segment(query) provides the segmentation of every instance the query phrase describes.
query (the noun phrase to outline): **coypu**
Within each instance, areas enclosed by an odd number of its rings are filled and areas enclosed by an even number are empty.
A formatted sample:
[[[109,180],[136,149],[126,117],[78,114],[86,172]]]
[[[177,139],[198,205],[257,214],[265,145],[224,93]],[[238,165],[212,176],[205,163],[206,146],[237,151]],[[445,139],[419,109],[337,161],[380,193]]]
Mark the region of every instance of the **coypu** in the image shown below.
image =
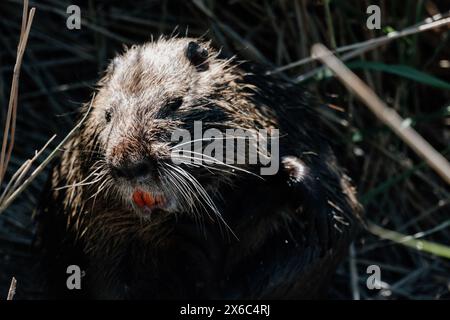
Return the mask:
[[[131,47],[111,62],[99,84],[89,115],[77,134],[70,139],[61,157],[52,170],[47,199],[39,216],[42,241],[51,292],[57,297],[73,298],[154,299],[177,298],[314,298],[323,296],[337,264],[344,255],[357,227],[360,208],[349,180],[337,164],[328,142],[321,132],[314,99],[307,91],[264,73],[254,64],[223,58],[206,40],[191,38],[162,38],[157,41]],[[178,158],[182,163],[173,164],[170,151],[178,144],[171,141],[170,135],[179,128],[192,132],[194,121],[201,121],[205,128],[215,128],[221,131],[238,128],[253,132],[260,129],[279,130],[279,169],[275,174],[263,176],[259,174],[262,164],[226,165],[223,161],[189,163],[198,153],[186,153]],[[66,286],[68,265],[77,265],[85,271],[81,290],[68,290]]]

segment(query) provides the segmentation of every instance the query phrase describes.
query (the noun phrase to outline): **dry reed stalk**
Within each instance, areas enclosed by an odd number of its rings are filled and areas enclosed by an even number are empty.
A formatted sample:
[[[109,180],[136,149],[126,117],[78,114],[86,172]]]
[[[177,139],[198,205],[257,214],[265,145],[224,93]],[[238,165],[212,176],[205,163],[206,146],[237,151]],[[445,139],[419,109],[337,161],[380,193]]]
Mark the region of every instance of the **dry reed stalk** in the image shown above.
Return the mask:
[[[14,296],[16,292],[16,290],[17,280],[13,277],[11,281],[10,287],[8,291],[7,300],[13,300]]]
[[[405,121],[398,114],[394,109],[388,107],[376,94],[371,88],[367,85],[328,49],[321,44],[315,44],[312,48],[312,56],[322,61],[327,67],[333,71],[350,92],[352,92],[385,124],[390,128],[414,151],[427,162],[429,166],[450,185],[450,165],[446,158],[437,151],[415,130],[408,125],[405,125]]]
[[[8,166],[14,144],[17,111],[18,93],[20,71],[25,50],[36,8],[32,8],[28,13],[28,0],[24,1],[21,31],[17,53],[16,64],[15,62],[7,115],[6,120],[0,158],[0,187]],[[22,165],[13,175],[0,196],[0,214],[7,209],[10,204],[17,198],[20,193],[24,191],[37,176],[56,155],[64,144],[75,131],[79,128],[86,118],[92,106],[92,102],[95,96],[94,96],[86,113],[82,119],[50,153],[36,169],[26,178],[27,174],[37,159],[48,147],[56,136],[52,136],[39,151],[35,153],[34,157],[25,161]],[[10,137],[8,144],[8,136]]]
[[[25,50],[34,16],[35,12],[35,8],[32,8],[28,13],[28,0],[25,0],[23,10],[22,24],[18,47],[16,60],[14,68],[10,94],[9,102],[1,150],[0,161],[0,186],[3,180],[9,162],[14,144],[16,122],[17,110],[18,94],[20,71]],[[10,140],[8,144],[8,138],[10,135]]]

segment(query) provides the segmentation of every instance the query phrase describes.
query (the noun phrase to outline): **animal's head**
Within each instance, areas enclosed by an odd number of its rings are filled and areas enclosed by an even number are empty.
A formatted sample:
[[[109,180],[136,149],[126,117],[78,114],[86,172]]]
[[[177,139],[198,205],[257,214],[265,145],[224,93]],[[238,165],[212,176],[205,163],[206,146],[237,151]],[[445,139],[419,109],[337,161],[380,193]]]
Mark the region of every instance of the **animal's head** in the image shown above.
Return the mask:
[[[208,194],[218,182],[235,175],[240,169],[236,166],[218,162],[203,156],[201,150],[189,148],[203,139],[204,145],[211,142],[210,138],[194,136],[194,124],[201,124],[202,133],[213,127],[217,135],[224,134],[215,141],[225,142],[228,138],[225,129],[254,126],[247,109],[249,93],[238,82],[241,75],[229,60],[220,59],[217,52],[207,43],[194,39],[184,38],[179,39],[163,39],[140,46],[134,46],[113,60],[107,70],[94,101],[90,122],[95,124],[101,158],[99,162],[109,185],[124,203],[145,216],[157,210],[180,211],[216,210]],[[190,141],[181,139],[184,133],[191,134]],[[182,145],[185,152],[176,153]]]

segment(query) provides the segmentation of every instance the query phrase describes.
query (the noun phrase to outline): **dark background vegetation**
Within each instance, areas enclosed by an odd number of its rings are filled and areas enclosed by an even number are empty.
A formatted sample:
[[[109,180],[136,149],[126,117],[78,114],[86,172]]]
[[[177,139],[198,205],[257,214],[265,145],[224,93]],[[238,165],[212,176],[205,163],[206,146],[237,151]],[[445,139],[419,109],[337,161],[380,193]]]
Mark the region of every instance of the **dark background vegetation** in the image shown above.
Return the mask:
[[[110,59],[122,49],[122,45],[148,41],[151,36],[170,35],[178,25],[178,33],[193,36],[204,35],[228,55],[259,62],[272,69],[309,56],[311,45],[319,41],[331,48],[351,44],[383,35],[392,30],[401,30],[439,12],[450,10],[449,0],[365,1],[331,0],[303,1],[299,0],[255,1],[234,0],[160,1],[110,1],[42,0],[29,2],[37,10],[24,58],[20,83],[17,138],[7,178],[56,132],[60,140],[73,126],[81,103],[88,101],[94,84]],[[301,82],[320,97],[325,106],[321,108],[329,124],[332,140],[340,161],[357,185],[360,198],[365,207],[368,220],[382,227],[409,235],[425,232],[423,238],[450,247],[450,188],[394,134],[382,124],[333,77],[328,72],[322,72]],[[450,124],[450,96],[448,87],[427,80],[425,73],[450,83],[450,47],[448,26],[397,40],[353,59],[355,71],[374,89],[379,96],[405,118],[439,151],[449,158]],[[450,298],[450,260],[380,238],[364,230],[355,243],[351,255],[339,268],[330,294],[331,298],[395,299],[399,298],[422,299]],[[47,176],[45,171],[0,218],[0,298],[5,298],[12,275],[18,279],[16,299],[43,298],[40,275],[36,271],[36,258],[30,251],[34,230],[31,216]],[[20,30],[22,10],[22,0],[1,0],[0,5],[0,113],[3,125],[8,104],[10,84]],[[384,290],[367,290],[366,285],[366,267],[372,264],[380,265]],[[366,28],[366,7],[375,3],[382,8],[382,29],[373,31]],[[83,22],[81,30],[67,30],[66,25],[66,7],[71,4],[80,5]],[[294,80],[320,66],[314,62],[286,70],[279,75]],[[408,71],[393,74],[406,66]]]

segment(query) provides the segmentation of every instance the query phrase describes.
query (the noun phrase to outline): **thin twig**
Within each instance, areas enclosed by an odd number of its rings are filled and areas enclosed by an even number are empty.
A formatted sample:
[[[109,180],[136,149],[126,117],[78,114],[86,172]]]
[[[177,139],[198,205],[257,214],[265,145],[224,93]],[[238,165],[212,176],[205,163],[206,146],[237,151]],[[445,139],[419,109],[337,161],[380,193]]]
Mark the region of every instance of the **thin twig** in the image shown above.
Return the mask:
[[[5,199],[5,201],[0,204],[0,214],[16,199],[19,194],[25,190],[28,186],[36,177],[48,164],[60,151],[62,147],[67,141],[81,126],[84,122],[88,115],[92,107],[92,104],[95,98],[95,93],[91,101],[88,109],[81,120],[79,122],[66,136],[51,152],[44,160],[30,175],[9,197]]]
[[[350,272],[350,278],[352,294],[353,300],[360,300],[360,293],[358,285],[358,281],[359,277],[358,276],[356,264],[356,254],[354,244],[353,242],[350,246],[350,251],[349,249],[350,256],[349,260]]]
[[[20,185],[28,171],[31,167],[34,162],[43,152],[54,139],[57,135],[53,135],[39,151],[35,153],[35,155],[32,159],[28,159],[16,172],[10,180],[8,184],[0,197],[0,203],[3,203],[4,199],[10,196],[15,189]]]
[[[16,292],[16,290],[17,280],[13,277],[11,281],[11,282],[7,297],[7,300],[13,300],[14,296]]]
[[[315,44],[312,48],[312,55],[322,61],[328,68],[332,70],[341,81],[346,86],[349,91],[354,92],[359,99],[384,123],[389,127],[422,158],[427,162],[429,166],[433,169],[450,185],[450,165],[446,158],[437,151],[421,136],[412,128],[408,125],[405,125],[404,119],[401,118],[394,109],[388,107],[366,84],[341,61],[334,55],[327,48],[321,44]]]
[[[18,93],[20,71],[23,58],[35,12],[35,8],[30,9],[29,15],[27,15],[28,9],[28,1],[24,1],[23,17],[21,34],[20,35],[16,61],[14,68],[9,101],[8,109],[4,131],[3,141],[1,149],[0,162],[0,187],[3,180],[11,155],[14,144],[16,120],[17,111]],[[11,134],[9,144],[8,141],[8,135]]]
[[[450,24],[450,10],[444,14],[440,14],[429,18],[418,24],[409,27],[401,31],[393,31],[384,36],[348,45],[342,46],[331,52],[335,53],[341,53],[351,51],[346,55],[342,56],[341,60],[345,61],[368,51],[397,39],[423,32]],[[274,74],[315,61],[314,57],[310,56],[267,72],[269,74]],[[297,78],[297,80],[309,78],[304,75]],[[317,73],[320,69],[311,70],[311,73]]]
[[[437,243],[429,241],[423,240],[418,240],[414,239],[414,236],[405,235],[394,231],[383,228],[373,223],[368,223],[368,230],[375,235],[383,239],[390,240],[403,245],[409,247],[445,258],[450,259],[450,247]]]

